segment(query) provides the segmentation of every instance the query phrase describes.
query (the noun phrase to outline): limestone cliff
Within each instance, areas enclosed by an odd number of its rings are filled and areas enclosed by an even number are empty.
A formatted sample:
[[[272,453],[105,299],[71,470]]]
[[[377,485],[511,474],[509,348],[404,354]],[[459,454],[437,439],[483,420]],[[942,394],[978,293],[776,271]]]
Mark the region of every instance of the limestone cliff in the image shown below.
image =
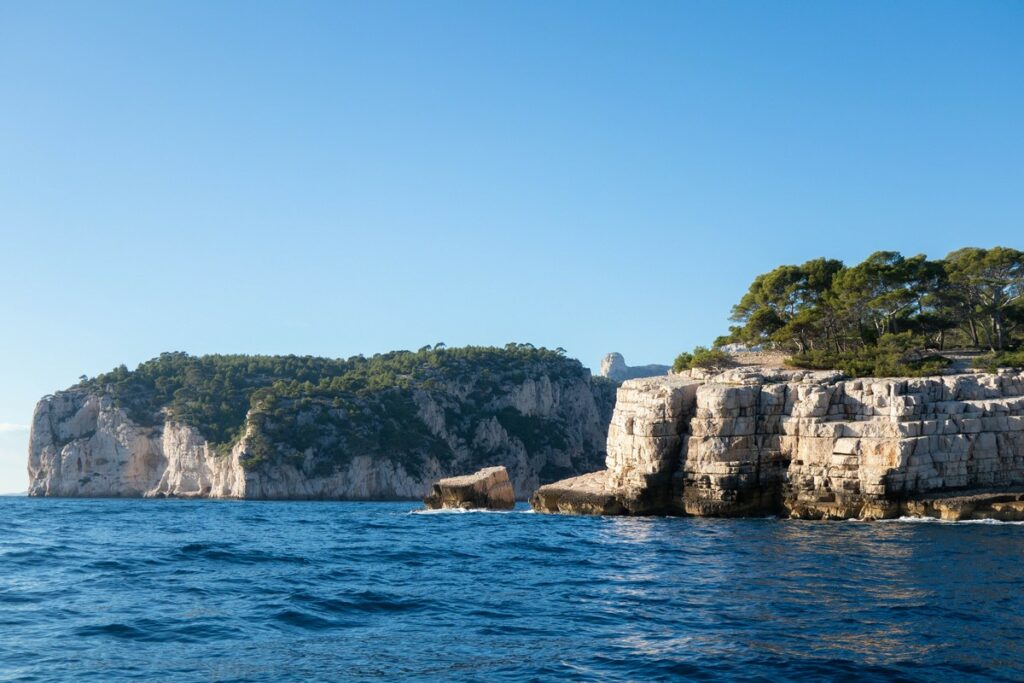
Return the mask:
[[[620,388],[608,438],[606,470],[540,488],[531,500],[538,510],[552,512],[722,515],[781,514],[802,518],[886,518],[909,514],[955,519],[988,518],[1024,520],[1024,373],[968,374],[935,377],[844,380],[834,373],[739,369],[713,377],[674,376],[625,382]]]
[[[172,353],[133,372],[121,370],[40,400],[33,419],[29,458],[30,496],[215,497],[277,499],[421,499],[435,480],[492,465],[506,466],[516,491],[529,492],[547,481],[593,469],[602,462],[615,385],[593,378],[579,363],[530,348],[510,351],[487,349],[467,355],[464,350],[419,352],[394,358],[357,359],[315,368],[325,376],[314,385],[304,373],[315,364],[306,360],[292,384],[272,375],[267,358],[219,357],[215,362]],[[383,362],[401,362],[400,372],[391,375],[378,371]],[[207,434],[238,434],[214,441]]]

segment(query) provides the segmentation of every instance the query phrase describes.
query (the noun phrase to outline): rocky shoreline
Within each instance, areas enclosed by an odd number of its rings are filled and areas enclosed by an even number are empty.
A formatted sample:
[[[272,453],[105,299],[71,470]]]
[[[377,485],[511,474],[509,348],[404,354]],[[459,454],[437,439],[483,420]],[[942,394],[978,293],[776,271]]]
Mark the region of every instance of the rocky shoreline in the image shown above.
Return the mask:
[[[882,519],[913,515],[950,520],[979,519],[1024,520],[1024,372],[963,373],[923,378],[847,379],[835,372],[796,371],[779,367],[745,366],[714,375],[695,371],[625,381],[618,389],[605,443],[589,388],[583,380],[560,383],[530,380],[504,390],[520,415],[540,415],[580,425],[573,441],[606,445],[605,468],[540,486],[534,457],[496,457],[486,465],[512,464],[507,474],[515,491],[534,492],[529,501],[538,512],[603,515],[782,516],[803,519]],[[473,443],[458,443],[425,395],[416,395],[421,418],[432,433],[452,444],[457,457],[449,464],[424,457],[422,469],[413,474],[394,460],[354,454],[346,466],[325,474],[309,466],[315,454],[258,468],[244,467],[257,427],[253,422],[230,452],[218,454],[196,428],[171,420],[149,426],[135,422],[111,396],[73,388],[41,400],[34,418],[29,457],[30,495],[101,497],[212,497],[277,499],[420,500],[438,478],[465,473],[474,451],[488,445],[497,455],[524,449],[491,420],[477,426]]]

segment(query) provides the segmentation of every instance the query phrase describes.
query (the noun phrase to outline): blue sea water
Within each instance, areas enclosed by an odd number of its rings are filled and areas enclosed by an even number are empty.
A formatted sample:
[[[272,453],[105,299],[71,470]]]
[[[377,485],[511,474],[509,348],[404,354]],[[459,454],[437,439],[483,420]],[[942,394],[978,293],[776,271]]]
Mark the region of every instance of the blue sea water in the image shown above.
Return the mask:
[[[0,498],[0,679],[26,681],[275,681],[348,680],[528,681],[557,680],[1024,680],[1024,526],[1008,524],[804,522],[769,519],[744,520],[562,517],[516,512],[417,514],[415,503],[340,503]]]

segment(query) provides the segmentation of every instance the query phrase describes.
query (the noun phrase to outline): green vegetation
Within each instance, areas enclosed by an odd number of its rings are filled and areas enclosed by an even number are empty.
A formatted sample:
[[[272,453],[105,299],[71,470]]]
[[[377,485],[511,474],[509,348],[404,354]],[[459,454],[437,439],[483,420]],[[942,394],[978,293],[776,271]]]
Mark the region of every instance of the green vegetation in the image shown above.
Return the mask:
[[[441,344],[414,352],[402,351],[344,360],[293,356],[216,355],[196,357],[183,353],[165,353],[131,371],[123,366],[96,378],[83,380],[79,386],[109,393],[139,424],[152,425],[171,419],[196,427],[221,455],[228,452],[249,428],[243,467],[256,468],[275,462],[289,462],[313,475],[327,476],[356,455],[390,458],[414,474],[424,455],[435,456],[442,462],[453,456],[450,445],[435,435],[420,417],[419,401],[431,401],[444,411],[447,431],[470,444],[479,423],[493,417],[531,452],[547,447],[565,448],[567,426],[544,418],[523,416],[504,402],[508,388],[529,379],[589,379],[589,373],[578,361],[566,358],[562,349],[552,351],[527,344],[509,344],[503,348],[483,347],[446,348]],[[613,401],[615,385],[595,378],[590,382],[600,403]]]
[[[1000,368],[1009,368],[1024,369],[1024,349],[1011,352],[989,354],[979,359],[978,364],[992,372]]]
[[[716,340],[716,346],[734,342],[793,354],[790,362],[798,367],[839,369],[853,376],[919,375],[937,372],[948,363],[941,353],[952,348],[988,349],[993,364],[1020,364],[1020,357],[1012,353],[1024,340],[1024,251],[999,247],[989,249],[963,248],[937,261],[921,255],[906,258],[897,252],[879,251],[851,268],[836,260],[821,258],[798,265],[782,266],[758,276],[732,312],[730,333]]]
[[[673,364],[673,371],[678,372],[691,369],[699,369],[712,372],[719,372],[735,364],[731,355],[719,349],[709,349],[702,346],[697,346],[692,353],[684,352],[678,355]]]

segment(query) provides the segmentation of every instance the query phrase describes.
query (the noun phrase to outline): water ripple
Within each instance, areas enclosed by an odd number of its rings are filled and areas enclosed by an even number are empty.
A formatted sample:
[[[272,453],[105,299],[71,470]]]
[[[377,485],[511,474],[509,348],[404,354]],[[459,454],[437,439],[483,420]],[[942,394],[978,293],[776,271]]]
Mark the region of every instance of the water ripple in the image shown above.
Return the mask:
[[[842,680],[891,681],[1024,679],[1024,525],[894,522],[889,524],[795,522],[775,519],[733,520],[555,517],[531,514],[438,512],[411,515],[413,504],[8,499],[0,501],[0,679],[47,681],[96,680],[270,681],[403,679],[457,681],[496,680]]]

